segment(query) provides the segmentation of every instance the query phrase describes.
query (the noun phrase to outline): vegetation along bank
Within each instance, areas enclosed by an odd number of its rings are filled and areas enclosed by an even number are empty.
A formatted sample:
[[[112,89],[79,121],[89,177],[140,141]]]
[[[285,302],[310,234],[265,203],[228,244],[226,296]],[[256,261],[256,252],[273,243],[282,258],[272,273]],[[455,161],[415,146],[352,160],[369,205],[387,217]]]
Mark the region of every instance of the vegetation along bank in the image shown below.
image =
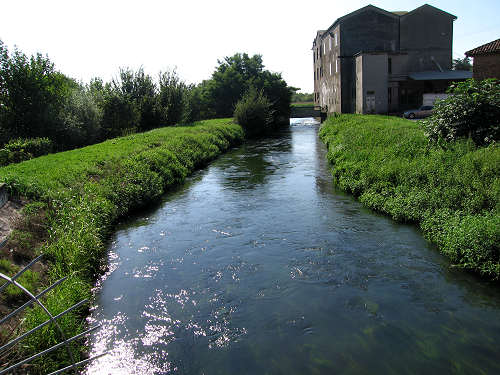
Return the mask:
[[[455,265],[477,272],[488,278],[499,280],[500,275],[500,147],[495,142],[483,147],[475,144],[472,139],[457,139],[443,147],[428,140],[421,125],[407,120],[391,117],[367,115],[346,115],[329,117],[321,127],[320,136],[328,148],[328,158],[332,166],[332,174],[339,187],[355,195],[365,205],[375,210],[390,215],[397,221],[417,223],[427,238],[436,243],[441,252],[450,258]]]
[[[9,262],[25,263],[39,253],[44,254],[48,266],[42,277],[30,276],[29,282],[38,289],[63,277],[70,277],[47,295],[44,301],[49,310],[55,315],[83,299],[90,297],[93,285],[100,272],[108,238],[114,222],[125,214],[158,198],[171,186],[180,182],[191,172],[243,140],[243,129],[228,119],[199,121],[193,125],[161,128],[142,133],[114,139],[83,148],[45,156],[0,168],[0,181],[6,183],[12,195],[20,197],[30,202],[24,206],[24,217],[17,230],[12,233],[6,246],[17,259],[4,260],[3,267],[16,267]],[[32,353],[60,342],[57,332],[48,325],[36,334],[26,339],[13,355]],[[85,318],[88,306],[65,316],[59,321],[66,335],[70,336],[85,330]],[[66,350],[60,350],[48,357],[44,355],[33,372],[47,373],[70,361]],[[33,308],[26,313],[21,329],[25,331],[48,319],[40,308]],[[81,342],[75,346],[77,356],[84,357],[84,349]],[[15,302],[15,295],[9,300],[5,297],[3,303]]]

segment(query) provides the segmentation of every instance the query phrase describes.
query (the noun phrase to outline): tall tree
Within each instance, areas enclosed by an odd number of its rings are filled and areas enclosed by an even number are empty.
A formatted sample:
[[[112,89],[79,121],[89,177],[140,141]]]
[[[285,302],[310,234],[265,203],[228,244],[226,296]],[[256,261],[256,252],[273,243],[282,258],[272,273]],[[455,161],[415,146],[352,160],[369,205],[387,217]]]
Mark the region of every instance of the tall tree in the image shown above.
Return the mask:
[[[457,70],[472,71],[472,65],[470,61],[470,58],[466,56],[462,59],[458,58],[457,59],[453,59],[452,66],[453,70]]]
[[[275,73],[264,69],[263,61],[261,55],[253,55],[251,58],[247,53],[236,53],[236,54],[218,61],[218,65],[213,74],[211,79],[203,83],[203,90],[205,90],[205,95],[208,99],[208,103],[217,117],[228,117],[232,116],[236,104],[250,88],[261,90],[266,97],[270,100],[272,104],[273,118],[274,122],[288,122],[291,98],[294,89],[288,86],[279,73]]]

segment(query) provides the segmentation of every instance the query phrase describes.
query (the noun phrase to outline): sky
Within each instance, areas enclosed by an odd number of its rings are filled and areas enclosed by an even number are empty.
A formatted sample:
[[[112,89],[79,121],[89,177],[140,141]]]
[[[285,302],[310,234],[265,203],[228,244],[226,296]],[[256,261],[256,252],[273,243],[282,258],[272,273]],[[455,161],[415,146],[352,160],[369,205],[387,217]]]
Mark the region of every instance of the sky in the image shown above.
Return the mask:
[[[167,0],[161,1],[69,0],[3,1],[1,5],[0,39],[11,50],[15,46],[28,55],[38,52],[48,56],[60,72],[85,83],[94,77],[100,77],[107,81],[116,76],[120,67],[138,68],[142,66],[147,73],[157,77],[158,72],[175,68],[182,79],[189,83],[198,83],[210,77],[219,60],[238,52],[262,55],[265,68],[281,74],[288,84],[307,92],[313,92],[313,60],[311,48],[317,30],[328,28],[337,18],[369,4],[391,11],[402,10],[408,11],[421,6],[425,2],[408,0],[337,1],[255,0],[251,1],[229,0]],[[453,58],[464,57],[464,52],[483,44],[500,38],[500,1],[496,0],[445,0],[427,2],[458,17],[454,24]]]

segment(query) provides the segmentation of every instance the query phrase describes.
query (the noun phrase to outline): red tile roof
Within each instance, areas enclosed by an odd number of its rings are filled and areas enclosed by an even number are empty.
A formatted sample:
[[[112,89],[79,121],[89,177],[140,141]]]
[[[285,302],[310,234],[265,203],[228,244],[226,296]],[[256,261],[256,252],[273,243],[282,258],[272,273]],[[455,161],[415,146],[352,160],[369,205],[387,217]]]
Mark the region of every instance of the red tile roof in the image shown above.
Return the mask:
[[[471,50],[464,53],[468,56],[473,56],[486,54],[493,53],[500,53],[500,39],[491,42],[480,46]]]

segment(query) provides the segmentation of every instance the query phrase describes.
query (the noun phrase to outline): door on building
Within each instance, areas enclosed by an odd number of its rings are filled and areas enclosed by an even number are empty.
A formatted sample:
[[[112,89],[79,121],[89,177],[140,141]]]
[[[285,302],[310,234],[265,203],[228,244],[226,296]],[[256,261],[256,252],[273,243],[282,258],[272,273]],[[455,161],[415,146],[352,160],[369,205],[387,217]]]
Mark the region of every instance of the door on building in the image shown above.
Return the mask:
[[[366,113],[375,113],[375,95],[373,94],[367,94],[366,97]]]

